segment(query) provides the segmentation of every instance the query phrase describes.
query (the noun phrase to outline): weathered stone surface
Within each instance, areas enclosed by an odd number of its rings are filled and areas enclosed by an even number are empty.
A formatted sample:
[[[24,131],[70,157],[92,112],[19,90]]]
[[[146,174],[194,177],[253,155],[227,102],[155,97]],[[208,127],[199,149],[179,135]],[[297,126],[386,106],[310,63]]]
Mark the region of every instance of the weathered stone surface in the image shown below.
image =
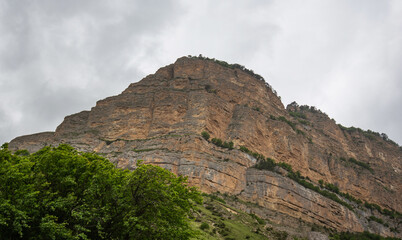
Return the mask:
[[[350,231],[355,231],[362,232],[364,229],[357,216],[351,211],[345,207],[309,189],[305,188],[283,176],[273,172],[267,171],[261,171],[251,168],[246,172],[247,180],[247,188],[242,192],[241,197],[252,202],[256,202],[260,205],[289,215],[296,218],[302,218],[310,222],[318,223],[338,229],[344,229]]]
[[[258,152],[277,161],[291,164],[293,168],[316,183],[321,179],[338,186],[342,192],[347,192],[357,198],[378,204],[401,212],[402,162],[401,149],[377,136],[367,137],[363,132],[343,130],[324,113],[302,109],[297,106],[288,106],[287,110],[273,91],[262,81],[239,69],[228,68],[211,61],[184,57],[131,85],[119,95],[100,100],[90,111],[85,111],[66,117],[54,133],[43,133],[15,138],[10,144],[11,149],[26,149],[33,152],[46,145],[56,145],[60,143],[68,143],[82,151],[94,151],[104,155],[121,168],[134,169],[137,160],[142,159],[146,162],[162,166],[177,174],[189,176],[190,183],[199,186],[203,191],[229,193],[290,216],[341,230],[358,231],[366,230],[390,236],[396,235],[383,226],[379,226],[367,221],[368,211],[352,212],[343,206],[312,191],[277,173],[256,170],[251,168],[256,162],[254,158],[238,150],[230,150],[217,147],[200,137],[201,131],[208,131],[212,137],[234,142],[236,147],[244,145],[254,152]],[[352,157],[362,162],[369,163],[373,172],[351,163],[340,161],[340,157],[347,158]],[[288,111],[298,111],[305,114],[306,120],[291,116]],[[294,127],[278,118],[282,116],[294,123]]]

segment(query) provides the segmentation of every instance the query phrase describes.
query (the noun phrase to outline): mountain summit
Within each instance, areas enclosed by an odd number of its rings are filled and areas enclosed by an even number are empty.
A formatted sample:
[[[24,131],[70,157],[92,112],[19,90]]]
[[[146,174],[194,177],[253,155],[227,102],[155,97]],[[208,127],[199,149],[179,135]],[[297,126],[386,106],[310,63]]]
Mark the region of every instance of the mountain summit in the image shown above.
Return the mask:
[[[345,128],[314,107],[302,106],[292,102],[286,109],[270,85],[260,76],[238,64],[231,65],[221,61],[199,57],[181,57],[173,64],[164,67],[136,83],[132,84],[120,94],[100,101],[90,110],[67,116],[55,131],[19,137],[9,142],[12,150],[25,149],[34,152],[47,145],[69,144],[81,151],[93,151],[105,156],[121,168],[134,169],[138,159],[163,167],[179,175],[188,176],[190,184],[198,186],[204,193],[218,192],[234,196],[241,202],[250,202],[261,207],[259,214],[291,227],[299,220],[343,231],[368,231],[386,236],[401,237],[400,214],[402,210],[401,187],[402,152],[399,146],[378,133],[357,128]]]

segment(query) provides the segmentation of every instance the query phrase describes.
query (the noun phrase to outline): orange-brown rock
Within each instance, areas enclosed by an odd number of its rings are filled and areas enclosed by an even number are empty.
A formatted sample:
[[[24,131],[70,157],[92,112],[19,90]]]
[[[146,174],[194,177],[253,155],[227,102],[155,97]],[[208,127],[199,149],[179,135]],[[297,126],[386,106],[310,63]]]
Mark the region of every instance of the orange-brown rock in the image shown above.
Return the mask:
[[[68,143],[82,151],[94,151],[106,156],[122,168],[134,169],[137,160],[142,159],[146,162],[162,166],[177,174],[189,176],[190,183],[199,186],[204,192],[220,192],[236,195],[243,199],[290,216],[341,230],[356,231],[366,230],[389,236],[399,236],[386,227],[371,223],[365,218],[371,214],[367,209],[352,211],[342,205],[298,184],[287,177],[274,172],[262,171],[251,168],[257,160],[253,157],[236,149],[231,150],[218,147],[202,138],[199,133],[206,130],[213,137],[234,142],[235,147],[243,146],[280,162],[285,162],[315,183],[320,179],[338,186],[340,190],[360,199],[401,212],[402,162],[401,148],[377,135],[357,130],[343,129],[325,114],[318,111],[293,104],[286,109],[274,92],[264,81],[238,68],[227,67],[210,60],[183,57],[140,81],[132,84],[119,95],[100,100],[90,111],[84,111],[67,117],[54,133],[45,133],[19,137],[10,142],[10,148],[36,151],[43,146]],[[373,171],[340,158],[352,158],[370,165]],[[388,219],[390,227],[397,227],[392,219]],[[301,118],[290,112],[296,112],[306,117]]]

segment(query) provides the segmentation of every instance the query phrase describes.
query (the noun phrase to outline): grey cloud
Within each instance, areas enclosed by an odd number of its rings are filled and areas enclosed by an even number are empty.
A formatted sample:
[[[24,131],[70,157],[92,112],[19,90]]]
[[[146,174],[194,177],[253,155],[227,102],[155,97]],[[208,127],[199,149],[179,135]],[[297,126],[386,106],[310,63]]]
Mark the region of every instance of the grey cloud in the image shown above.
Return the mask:
[[[244,65],[263,76],[279,92],[285,105],[295,100],[300,104],[307,104],[316,106],[345,126],[354,126],[386,133],[395,141],[402,144],[402,112],[398,110],[402,99],[402,71],[399,67],[402,61],[402,3],[398,1],[377,1],[373,0],[349,1],[239,1],[144,1],[0,1],[0,132],[0,142],[8,141],[15,136],[46,130],[54,130],[65,116],[92,107],[97,100],[120,92],[130,84],[185,55],[204,55]]]

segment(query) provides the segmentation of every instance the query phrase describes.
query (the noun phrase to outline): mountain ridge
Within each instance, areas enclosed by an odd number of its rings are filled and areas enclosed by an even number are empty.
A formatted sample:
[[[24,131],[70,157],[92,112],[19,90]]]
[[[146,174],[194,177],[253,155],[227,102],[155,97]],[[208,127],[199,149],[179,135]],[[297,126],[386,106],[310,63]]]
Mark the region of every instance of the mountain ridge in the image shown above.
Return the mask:
[[[375,134],[367,135],[367,131],[349,130],[338,125],[325,114],[315,109],[291,104],[285,108],[277,94],[263,78],[240,65],[232,65],[222,61],[200,57],[181,57],[173,64],[164,67],[140,81],[132,84],[119,95],[100,100],[91,110],[67,116],[55,131],[19,137],[10,142],[10,149],[28,149],[31,153],[46,145],[57,145],[61,143],[68,143],[82,151],[94,151],[107,157],[119,167],[131,169],[135,167],[135,162],[140,159],[166,168],[179,175],[187,175],[191,184],[199,186],[202,191],[227,193],[294,217],[340,230],[355,231],[369,231],[387,236],[401,236],[396,233],[401,227],[388,216],[381,213],[382,209],[401,212],[401,201],[398,197],[401,192],[401,148]],[[352,210],[292,180],[286,175],[292,172],[297,173],[315,186],[320,182],[336,187],[339,191],[378,206],[380,210],[361,207],[357,204]],[[250,152],[293,166],[290,172],[280,167],[273,171],[258,170],[252,167],[261,160]],[[233,142],[235,149],[222,148],[200,136],[203,131],[208,132],[212,138]],[[369,215],[387,219],[389,227],[369,221]],[[242,146],[248,147],[250,153],[238,150]]]

